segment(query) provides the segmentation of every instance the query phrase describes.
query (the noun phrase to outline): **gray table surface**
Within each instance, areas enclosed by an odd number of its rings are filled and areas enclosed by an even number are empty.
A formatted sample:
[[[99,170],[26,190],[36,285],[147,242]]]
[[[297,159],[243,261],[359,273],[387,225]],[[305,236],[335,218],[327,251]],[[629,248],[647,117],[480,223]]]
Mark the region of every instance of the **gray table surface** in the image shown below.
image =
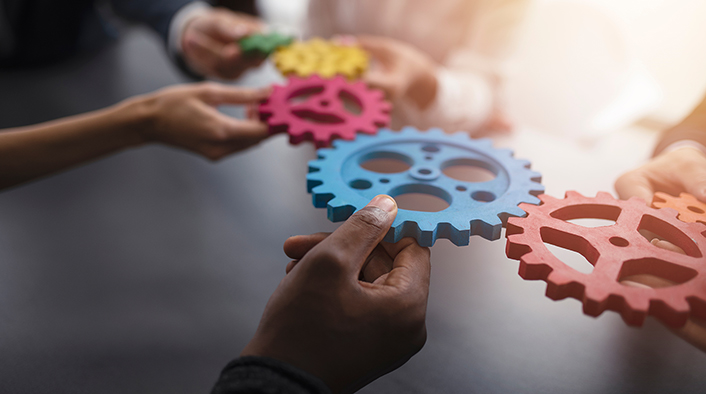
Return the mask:
[[[336,229],[322,210],[313,207],[305,188],[306,162],[315,156],[309,144],[293,147],[280,135],[251,150],[215,164],[174,149],[152,146],[128,151],[70,171],[0,193],[0,393],[207,393],[222,367],[240,351],[253,334],[266,301],[282,277],[287,259],[280,248],[287,236]],[[428,340],[424,349],[404,366],[361,390],[367,393],[706,393],[706,357],[650,318],[642,329],[629,328],[611,311],[596,319],[583,315],[577,300],[554,302],[544,296],[545,283],[524,281],[517,274],[518,263],[504,256],[504,239],[493,242],[474,237],[468,247],[456,247],[443,240],[433,247],[433,269],[428,314]],[[137,28],[113,46],[95,56],[40,70],[0,73],[0,127],[24,125],[104,107],[132,95],[146,92],[184,80],[165,58],[154,36]],[[264,82],[267,71],[245,78],[246,85]]]

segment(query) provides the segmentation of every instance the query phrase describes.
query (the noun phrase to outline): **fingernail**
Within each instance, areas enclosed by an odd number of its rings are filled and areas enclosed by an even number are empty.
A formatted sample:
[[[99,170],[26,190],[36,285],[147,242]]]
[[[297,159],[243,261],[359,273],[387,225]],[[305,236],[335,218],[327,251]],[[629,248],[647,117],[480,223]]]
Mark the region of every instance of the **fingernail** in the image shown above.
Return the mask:
[[[395,200],[391,197],[386,195],[378,195],[369,202],[368,206],[374,206],[379,208],[387,212],[393,212],[396,208],[396,204]]]

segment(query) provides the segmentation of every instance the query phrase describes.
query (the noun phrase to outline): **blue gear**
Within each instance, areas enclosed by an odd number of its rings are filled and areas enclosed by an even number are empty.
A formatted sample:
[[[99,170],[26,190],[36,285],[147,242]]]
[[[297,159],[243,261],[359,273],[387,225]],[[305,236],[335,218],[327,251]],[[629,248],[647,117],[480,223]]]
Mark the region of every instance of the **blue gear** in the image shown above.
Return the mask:
[[[514,159],[511,150],[493,148],[490,139],[470,139],[466,133],[446,134],[438,128],[423,132],[407,126],[400,133],[384,128],[375,136],[359,135],[355,141],[335,140],[332,148],[318,149],[318,160],[310,161],[307,182],[308,193],[312,193],[315,207],[328,209],[328,217],[332,222],[344,221],[357,210],[362,208],[377,194],[387,194],[394,197],[407,193],[423,193],[440,197],[450,205],[440,212],[425,212],[400,209],[384,241],[397,242],[405,237],[415,237],[421,246],[432,246],[437,238],[446,238],[458,246],[468,245],[470,235],[479,235],[489,240],[499,239],[503,225],[509,216],[526,216],[525,212],[518,207],[519,203],[539,204],[540,200],[536,197],[544,191],[539,173],[530,170],[529,161]],[[442,174],[445,168],[454,165],[469,165],[484,168],[495,174],[495,179],[484,182],[463,182]],[[379,158],[402,160],[410,166],[407,170],[396,173],[378,173],[364,169],[361,164],[369,160]]]

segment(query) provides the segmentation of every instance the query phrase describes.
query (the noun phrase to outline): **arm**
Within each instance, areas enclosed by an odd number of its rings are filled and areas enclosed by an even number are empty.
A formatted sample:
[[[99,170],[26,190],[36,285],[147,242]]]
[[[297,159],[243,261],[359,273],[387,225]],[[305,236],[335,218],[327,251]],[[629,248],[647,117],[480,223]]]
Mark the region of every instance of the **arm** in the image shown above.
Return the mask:
[[[151,142],[159,142],[193,151],[214,160],[257,143],[268,136],[267,126],[256,120],[240,120],[228,117],[217,111],[216,106],[227,104],[255,104],[267,96],[268,90],[243,89],[208,83],[170,88],[147,95],[132,98],[109,108],[37,125],[10,129],[0,132],[0,188],[6,188],[80,164],[121,150]]]
[[[276,360],[292,367],[286,374],[290,383],[302,384],[298,378],[292,378],[291,370],[306,373],[309,391],[291,391],[305,393],[326,392],[316,389],[319,378],[333,393],[354,391],[400,366],[421,349],[426,339],[425,319],[430,277],[430,256],[428,248],[419,247],[414,239],[406,238],[396,244],[381,243],[396,215],[398,209],[393,199],[387,196],[377,196],[367,206],[354,214],[332,234],[319,234],[292,237],[285,242],[284,252],[294,260],[287,265],[287,274],[269,300],[255,335],[242,352],[243,360]],[[236,389],[247,377],[242,373],[232,373],[233,368],[225,368],[213,392],[218,394],[256,392]],[[283,392],[281,384],[272,382],[267,392]],[[256,378],[267,372],[261,371]]]
[[[451,131],[463,130],[474,131],[484,128],[508,129],[509,125],[502,119],[496,98],[502,76],[502,66],[513,46],[517,31],[527,12],[531,0],[513,0],[491,1],[477,0],[467,3],[448,1],[443,5],[454,10],[451,16],[437,17],[439,24],[449,18],[454,25],[446,35],[444,29],[436,29],[432,35],[442,48],[451,46],[440,53],[439,49],[432,47],[434,41],[418,39],[418,47],[387,38],[378,37],[375,41],[364,36],[361,41],[363,47],[369,51],[380,66],[371,68],[367,76],[368,82],[385,90],[394,101],[397,114],[406,123],[411,123],[423,128],[436,126]],[[424,8],[410,9],[410,17],[418,16],[426,11],[433,12],[434,5],[428,4]]]
[[[677,125],[665,131],[660,141],[657,145],[652,159],[644,165],[622,175],[615,181],[615,187],[620,197],[625,199],[633,196],[637,196],[650,203],[655,192],[660,191],[676,196],[683,192],[687,192],[706,203],[706,97],[690,115]]]
[[[161,0],[155,1],[133,0],[112,0],[111,4],[117,14],[129,20],[147,24],[160,35],[166,44],[170,55],[183,70],[190,74],[227,79],[235,79],[248,69],[259,66],[264,59],[247,57],[243,55],[238,44],[238,40],[263,28],[262,22],[256,17],[222,8],[213,8],[205,1],[181,0]]]

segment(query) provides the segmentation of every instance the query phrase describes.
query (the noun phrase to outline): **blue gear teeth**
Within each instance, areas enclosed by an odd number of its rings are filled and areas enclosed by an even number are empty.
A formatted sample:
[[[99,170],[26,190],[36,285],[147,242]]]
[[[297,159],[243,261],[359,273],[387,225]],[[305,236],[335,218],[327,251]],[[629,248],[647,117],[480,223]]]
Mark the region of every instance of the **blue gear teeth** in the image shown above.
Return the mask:
[[[445,200],[450,206],[438,212],[415,211],[400,209],[384,241],[397,242],[406,237],[414,237],[421,246],[432,246],[439,237],[448,239],[457,246],[468,245],[471,235],[478,235],[491,241],[500,238],[502,227],[510,216],[526,216],[525,212],[517,206],[521,203],[540,204],[536,196],[542,193],[541,174],[531,170],[529,161],[514,158],[511,150],[493,148],[490,139],[471,139],[466,133],[446,134],[438,128],[423,132],[411,127],[407,127],[398,132],[382,128],[377,136],[359,135],[355,141],[335,140],[332,147],[317,150],[318,159],[309,162],[307,181],[308,192],[312,193],[314,206],[320,208],[327,207],[328,218],[333,222],[344,221],[357,210],[362,208],[377,194],[387,194],[393,197],[408,193],[430,194]],[[481,167],[493,173],[496,178],[483,182],[470,182],[455,179],[444,174],[446,168],[459,165]],[[365,169],[361,165],[373,159],[392,159],[406,163],[410,168],[396,173],[381,173]]]

